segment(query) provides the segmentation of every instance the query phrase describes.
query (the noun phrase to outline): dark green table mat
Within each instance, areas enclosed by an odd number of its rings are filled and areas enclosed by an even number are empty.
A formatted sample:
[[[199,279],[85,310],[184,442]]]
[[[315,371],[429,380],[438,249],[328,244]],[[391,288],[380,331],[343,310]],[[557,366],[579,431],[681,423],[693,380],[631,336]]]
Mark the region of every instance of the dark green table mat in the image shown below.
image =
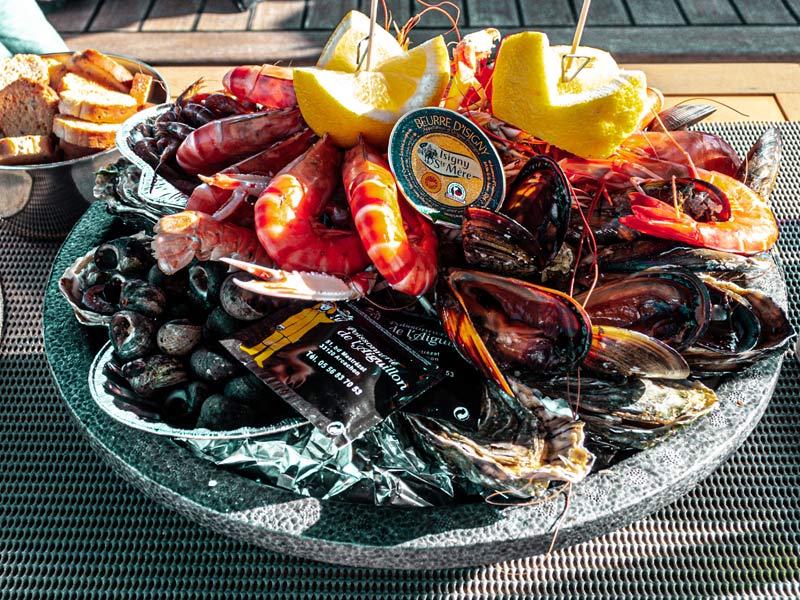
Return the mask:
[[[0,278],[5,299],[4,332],[0,345],[0,599],[83,598],[235,598],[251,595],[288,599],[493,598],[799,598],[800,588],[800,366],[795,355],[787,359],[773,399],[755,432],[724,466],[683,498],[649,517],[603,537],[543,556],[474,568],[409,572],[341,567],[281,555],[215,534],[154,502],[116,475],[91,449],[73,423],[52,382],[43,353],[41,327],[41,299],[58,243],[23,239],[0,222]],[[800,288],[800,123],[781,124],[785,144],[784,161],[774,201],[782,232],[778,251],[786,272],[793,324],[800,330],[798,295]],[[708,124],[743,153],[768,123]]]

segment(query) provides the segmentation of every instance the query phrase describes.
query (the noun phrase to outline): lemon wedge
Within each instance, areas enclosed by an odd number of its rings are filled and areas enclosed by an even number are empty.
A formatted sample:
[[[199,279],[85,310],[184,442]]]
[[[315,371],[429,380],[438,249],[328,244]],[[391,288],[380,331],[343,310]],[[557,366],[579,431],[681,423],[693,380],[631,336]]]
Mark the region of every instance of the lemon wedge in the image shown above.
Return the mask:
[[[312,67],[294,69],[294,88],[302,115],[309,127],[318,135],[328,134],[339,147],[348,148],[357,144],[359,134],[363,134],[367,141],[379,147],[386,147],[394,123],[404,114],[420,107],[438,105],[449,81],[450,71],[448,50],[442,36],[438,36],[402,54],[388,59],[370,71],[342,72]]]
[[[500,48],[494,69],[492,108],[496,116],[558,147],[585,158],[606,158],[635,130],[648,106],[644,72],[620,70],[608,53],[581,46],[576,54],[590,57],[590,62],[570,81],[561,81],[561,56],[570,50],[568,46],[550,48],[547,36],[539,32],[524,32],[506,37]],[[578,58],[568,73],[576,71]]]
[[[336,27],[326,43],[316,64],[318,68],[352,73],[356,71],[360,62],[364,60],[367,48],[366,41],[369,35],[370,20],[368,16],[356,10],[350,10]],[[373,36],[373,68],[389,58],[401,55],[404,51],[395,38],[387,31],[376,24]]]

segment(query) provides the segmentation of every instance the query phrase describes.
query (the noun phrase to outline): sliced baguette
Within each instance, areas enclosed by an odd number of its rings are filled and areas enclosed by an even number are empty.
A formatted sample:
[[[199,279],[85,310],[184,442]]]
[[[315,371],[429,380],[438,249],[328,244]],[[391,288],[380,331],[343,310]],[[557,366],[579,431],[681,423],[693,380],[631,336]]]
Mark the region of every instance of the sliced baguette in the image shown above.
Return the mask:
[[[130,89],[133,78],[132,74],[124,67],[111,58],[102,53],[92,49],[88,49],[81,52],[77,52],[68,59],[67,66],[69,70],[117,91],[127,93]]]
[[[0,60],[0,89],[4,88],[18,79],[25,79],[44,84],[48,84],[49,80],[49,65],[39,56],[31,54],[18,54],[10,58]]]
[[[58,95],[46,84],[25,79],[17,79],[0,90],[0,131],[4,136],[41,135],[49,135],[52,131],[52,122],[58,106]]]
[[[7,137],[0,139],[0,165],[25,165],[46,163],[52,161],[56,155],[56,149],[51,136],[39,135]]]
[[[116,93],[120,93],[83,76],[79,74],[68,71],[64,73],[53,87],[59,94],[67,91],[86,92],[90,92],[94,93],[112,91]]]
[[[82,120],[71,116],[58,114],[53,120],[53,131],[57,137],[68,143],[89,148],[108,148],[115,145],[115,138],[119,123],[98,123]]]
[[[130,91],[130,95],[135,99],[139,107],[143,106],[148,102],[154,81],[152,76],[144,73],[136,73],[133,78]]]
[[[129,95],[111,91],[95,92],[85,91],[81,92],[66,90],[60,93],[59,113],[98,123],[121,123],[137,112],[138,105],[137,101]]]

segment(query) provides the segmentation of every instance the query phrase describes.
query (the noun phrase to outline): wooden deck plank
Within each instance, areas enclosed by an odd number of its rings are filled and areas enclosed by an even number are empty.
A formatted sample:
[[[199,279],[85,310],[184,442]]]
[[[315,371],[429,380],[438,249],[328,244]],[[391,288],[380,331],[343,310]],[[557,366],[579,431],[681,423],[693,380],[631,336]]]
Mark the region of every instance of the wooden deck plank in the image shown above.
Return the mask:
[[[638,63],[623,63],[625,68],[645,70],[649,84],[673,95],[696,96],[705,94],[720,95],[758,95],[797,92],[800,85],[800,63],[737,63],[691,64],[660,63],[654,64]],[[742,72],[747,72],[746,83],[742,82]]]
[[[202,5],[202,0],[158,0],[153,6],[143,23],[141,29],[143,31],[192,31],[198,18],[198,12]]]
[[[466,0],[466,5],[468,20],[468,25],[475,28],[492,27],[503,27],[507,26],[518,27],[522,24],[515,0],[492,0],[488,2],[485,0]]]
[[[787,120],[800,121],[800,92],[776,93],[776,99],[782,110]]]
[[[638,25],[685,25],[686,22],[677,5],[673,0],[663,0],[659,2],[654,2],[651,0],[625,0],[633,18],[634,23]]]
[[[520,2],[523,19],[523,24],[533,29],[540,29],[546,26],[559,25],[574,26],[577,21],[570,6],[567,2]]]
[[[242,32],[247,30],[251,14],[251,11],[238,11],[230,0],[206,0],[205,4],[196,26],[196,31],[237,31]]]
[[[709,25],[740,24],[741,20],[736,11],[728,0],[678,0],[691,24],[696,25]]]
[[[781,0],[760,0],[756,3],[739,0],[732,0],[738,9],[745,23],[756,24],[781,24],[796,23],[792,15]]]
[[[86,31],[98,5],[103,0],[74,0],[65,4],[61,9],[47,14],[47,19],[59,33],[69,32],[81,32]]]
[[[705,103],[717,106],[717,110],[710,120],[722,122],[745,121],[785,121],[786,117],[774,95],[766,94],[762,95],[743,96],[731,95],[714,95],[712,103],[708,99],[696,100],[696,96],[665,95],[665,107],[670,107],[680,103]]]
[[[106,0],[101,6],[90,26],[89,31],[127,31],[134,32],[138,31],[150,5],[150,0]]]
[[[293,30],[302,28],[302,24],[305,5],[304,0],[272,0],[268,2],[261,2],[254,7],[253,16],[250,26],[250,30]]]
[[[330,31],[339,23],[344,15],[351,10],[359,8],[358,0],[308,0],[304,28],[313,29],[322,29]]]
[[[587,23],[593,26],[604,25],[623,25],[632,23],[626,11],[623,0],[593,0],[587,21]],[[582,5],[582,0],[572,0],[577,14],[579,13]]]

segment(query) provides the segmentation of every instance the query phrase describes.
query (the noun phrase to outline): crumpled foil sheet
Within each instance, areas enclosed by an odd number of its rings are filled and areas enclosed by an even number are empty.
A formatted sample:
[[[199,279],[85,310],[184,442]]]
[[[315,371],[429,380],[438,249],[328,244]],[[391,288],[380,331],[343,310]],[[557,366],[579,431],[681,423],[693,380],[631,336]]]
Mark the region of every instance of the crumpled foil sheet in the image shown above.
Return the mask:
[[[386,506],[420,507],[452,504],[457,493],[453,483],[454,475],[444,463],[418,454],[400,416],[393,415],[348,446],[338,449],[330,438],[309,424],[278,434],[262,437],[222,440],[177,440],[197,456],[239,474],[301,495],[324,499],[336,498],[340,500]]]

